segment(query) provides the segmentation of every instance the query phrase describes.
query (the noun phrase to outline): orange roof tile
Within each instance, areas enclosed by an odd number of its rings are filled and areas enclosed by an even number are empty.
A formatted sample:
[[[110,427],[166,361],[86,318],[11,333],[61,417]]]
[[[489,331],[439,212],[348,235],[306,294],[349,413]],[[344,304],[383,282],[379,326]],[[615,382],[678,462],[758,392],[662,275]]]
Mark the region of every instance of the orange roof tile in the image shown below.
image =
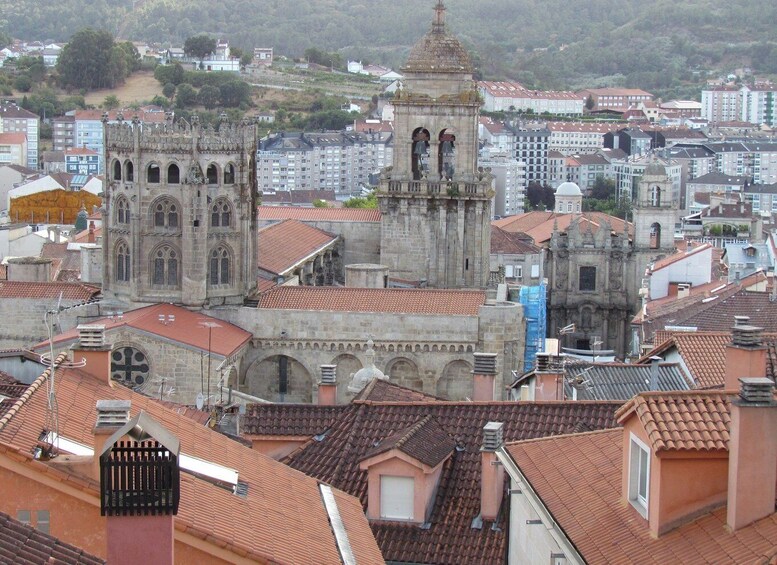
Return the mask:
[[[285,220],[279,223],[267,226],[259,230],[257,235],[258,241],[258,267],[275,274],[283,274],[290,270],[304,260],[337,240],[337,236],[307,225],[297,220]]]
[[[685,391],[672,393],[660,392],[644,392],[634,397],[616,412],[616,417],[621,424],[635,413],[647,432],[653,452],[683,450],[706,451],[728,449],[730,419],[729,402],[729,395],[718,392]]]
[[[375,209],[335,208],[313,208],[286,206],[258,206],[258,219],[263,220],[275,220],[294,219],[302,221],[331,221],[354,222],[381,222],[381,214],[379,210]]]
[[[391,289],[381,289],[334,287],[281,286],[270,290],[259,297],[259,308],[269,309],[366,312],[474,316],[478,314],[480,306],[485,303],[486,295],[484,291],[470,290]]]
[[[675,253],[657,261],[653,264],[652,271],[654,272],[659,270],[695,254],[712,248],[712,244],[706,243],[700,246],[695,247],[684,252]]]
[[[686,368],[695,382],[696,388],[702,389],[723,387],[725,380],[725,359],[726,351],[725,346],[731,342],[731,332],[670,332],[668,338],[647,354],[639,361],[642,362],[651,356],[656,355],[660,356],[671,349],[676,348]],[[777,360],[770,353],[767,363],[767,376],[774,378],[777,374]],[[762,337],[770,352],[774,351],[777,334],[773,333],[763,333]],[[656,332],[657,335],[664,332]]]
[[[4,144],[15,145],[19,145],[23,144],[27,141],[27,137],[25,133],[17,132],[7,132],[5,133],[0,133],[0,143]]]
[[[87,301],[96,297],[100,292],[99,287],[78,283],[43,282],[0,281],[0,298],[21,298],[55,300],[61,296],[66,300],[74,300]]]
[[[225,357],[232,355],[251,339],[252,334],[230,323],[171,304],[157,304],[122,313],[122,319],[107,317],[90,320],[90,324],[104,325],[106,333],[123,326],[149,333]],[[78,329],[73,329],[54,337],[54,344],[74,342],[78,339]],[[209,331],[201,322],[216,322],[218,326]],[[36,345],[31,349],[36,350],[49,345],[47,341]],[[174,322],[163,323],[159,320],[162,315],[167,320],[173,315]]]
[[[624,230],[624,224],[628,226],[629,235],[633,235],[633,228],[632,224],[614,216],[599,212],[586,212],[578,214],[565,214],[543,211],[533,211],[492,221],[492,225],[509,232],[523,232],[532,238],[535,244],[539,245],[550,240],[555,227],[561,232],[565,232],[573,221],[577,220],[580,224],[580,230],[586,230],[591,229],[592,233],[596,234],[601,226],[608,223],[612,231],[621,234]]]
[[[180,440],[181,452],[237,470],[240,481],[248,484],[247,495],[243,497],[186,473],[181,473],[181,491],[179,512],[175,519],[176,528],[249,559],[272,563],[299,564],[340,563],[341,559],[327,512],[323,504],[318,481],[273,460],[151,399],[121,386],[111,388],[107,376],[103,381],[76,369],[61,367],[57,370],[58,429],[61,436],[85,445],[93,445],[92,431],[96,422],[95,403],[99,400],[131,400],[131,418],[143,410]],[[0,445],[27,454],[31,453],[47,423],[47,370],[32,386],[15,408],[0,420]],[[359,563],[384,563],[363,513],[356,511],[359,501],[343,493],[334,492],[351,546]],[[97,497],[98,491],[93,481],[86,481],[85,490]],[[35,469],[50,469],[45,463],[28,460],[27,465]],[[202,509],[219,509],[213,513]]]
[[[651,536],[646,521],[638,517],[630,506],[623,503],[621,478],[623,430],[609,430],[526,441],[509,445],[506,449],[563,532],[587,562],[607,564],[640,563],[654,565],[674,563],[769,563],[777,553],[777,514],[773,514],[733,533],[726,526],[726,508],[719,508],[656,538]]]

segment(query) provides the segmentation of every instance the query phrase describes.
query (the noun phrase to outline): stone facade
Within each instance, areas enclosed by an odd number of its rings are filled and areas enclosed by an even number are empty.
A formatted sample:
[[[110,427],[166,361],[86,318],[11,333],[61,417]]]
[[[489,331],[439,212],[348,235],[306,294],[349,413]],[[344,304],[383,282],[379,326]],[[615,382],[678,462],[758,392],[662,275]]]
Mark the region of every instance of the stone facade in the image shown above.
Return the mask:
[[[337,364],[338,401],[344,402],[350,399],[347,386],[353,373],[364,367],[366,342],[369,336],[375,336],[375,363],[393,382],[435,395],[458,400],[472,397],[472,356],[475,351],[498,354],[496,388],[498,399],[503,386],[511,381],[511,371],[521,367],[525,345],[525,323],[522,307],[514,303],[495,302],[482,305],[477,316],[436,316],[417,314],[379,314],[364,312],[333,312],[236,308],[220,308],[209,313],[254,333],[254,339],[242,362],[239,383],[240,390],[272,401],[301,402],[316,401],[320,365]]]
[[[105,126],[105,155],[108,166],[104,203],[106,228],[104,232],[103,257],[105,272],[102,289],[107,298],[132,302],[173,302],[195,307],[242,302],[243,298],[256,285],[256,210],[257,198],[255,173],[256,127],[245,123],[240,125],[223,123],[216,129],[200,126],[195,117],[190,125],[184,121],[155,125],[122,122]]]
[[[485,287],[488,279],[492,187],[490,174],[479,172],[477,167],[479,98],[468,55],[459,42],[444,29],[444,7],[439,3],[431,30],[415,45],[402,72],[404,87],[393,97],[395,137],[392,167],[383,171],[378,191],[379,206],[382,214],[380,263],[388,266],[393,276],[407,280],[426,281],[428,286],[438,288]]]

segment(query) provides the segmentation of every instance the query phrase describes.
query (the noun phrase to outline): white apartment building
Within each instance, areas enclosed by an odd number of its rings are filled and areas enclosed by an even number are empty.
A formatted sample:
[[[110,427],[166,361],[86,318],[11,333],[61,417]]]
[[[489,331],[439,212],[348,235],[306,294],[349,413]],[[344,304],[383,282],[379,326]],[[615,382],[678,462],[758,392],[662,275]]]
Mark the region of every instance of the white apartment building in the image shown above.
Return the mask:
[[[743,85],[740,91],[741,99],[741,120],[747,122],[757,125],[766,125],[770,127],[777,127],[777,86],[770,84],[760,84],[756,86]]]
[[[546,126],[550,132],[549,143],[549,150],[555,150],[565,155],[583,154],[594,153],[604,147],[604,135],[609,132],[615,132],[626,124],[622,124],[595,122],[548,122]]]
[[[612,170],[616,183],[616,188],[619,198],[628,198],[633,200],[637,197],[638,184],[646,168],[652,161],[655,156],[649,155],[642,155],[635,157],[629,157],[625,159],[616,159],[611,162]],[[672,182],[672,200],[680,205],[681,200],[682,174],[682,168],[679,163],[665,159],[657,159],[660,163],[666,167],[667,174]]]
[[[701,93],[702,103],[701,117],[706,119],[713,123],[736,121],[740,120],[741,114],[741,105],[739,88],[734,85],[720,85],[705,87]]]
[[[526,188],[525,165],[508,152],[493,152],[485,151],[478,160],[478,165],[490,170],[494,177],[493,186],[495,193],[492,203],[493,216],[508,216],[522,213]]]
[[[27,167],[34,170],[39,170],[39,131],[40,119],[38,115],[33,113],[18,106],[14,103],[0,104],[0,133],[22,133],[26,135],[26,163],[22,163]]]
[[[483,109],[490,112],[503,111],[530,111],[537,115],[548,113],[556,115],[579,116],[583,114],[585,101],[577,93],[569,91],[546,91],[530,90],[515,82],[505,81],[501,82],[479,81],[478,88],[484,101]]]
[[[352,132],[294,133],[282,132],[261,140],[257,156],[257,176],[260,191],[297,190],[315,190],[330,189],[340,193],[351,193],[359,190],[360,186],[372,184],[369,176],[378,174],[381,169],[391,164],[393,156],[393,134],[389,132]]]

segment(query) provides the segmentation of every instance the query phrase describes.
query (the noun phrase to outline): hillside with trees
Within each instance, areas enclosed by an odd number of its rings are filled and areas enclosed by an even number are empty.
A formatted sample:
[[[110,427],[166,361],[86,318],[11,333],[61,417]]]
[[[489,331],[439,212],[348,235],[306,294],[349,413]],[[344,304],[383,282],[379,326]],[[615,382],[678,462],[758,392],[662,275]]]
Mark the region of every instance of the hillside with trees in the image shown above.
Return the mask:
[[[659,0],[649,3],[638,0],[590,0],[584,3],[571,3],[566,0],[447,0],[449,26],[474,53],[480,75],[493,79],[512,78],[537,88],[575,88],[602,84],[632,86],[679,94],[704,77],[705,70],[751,66],[756,73],[777,73],[777,46],[772,29],[777,17],[777,4],[772,0],[690,0],[686,2]],[[182,45],[187,38],[201,34],[228,39],[232,45],[248,50],[256,46],[273,46],[280,55],[301,56],[310,48],[339,53],[344,57],[397,66],[404,60],[410,47],[429,27],[434,1],[398,0],[389,3],[372,0],[303,0],[296,2],[265,0],[259,5],[248,0],[226,0],[216,3],[199,0],[141,0],[133,4],[126,0],[98,0],[85,4],[79,0],[18,0],[4,10],[5,24],[0,30],[30,39],[68,40],[68,35],[86,26],[105,29],[126,39]]]

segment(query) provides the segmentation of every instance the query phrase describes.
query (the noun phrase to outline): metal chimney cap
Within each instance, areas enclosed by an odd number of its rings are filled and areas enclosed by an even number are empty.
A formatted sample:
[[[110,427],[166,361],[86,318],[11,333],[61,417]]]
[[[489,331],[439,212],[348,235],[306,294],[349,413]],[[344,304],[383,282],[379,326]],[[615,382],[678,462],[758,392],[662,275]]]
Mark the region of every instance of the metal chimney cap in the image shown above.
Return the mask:
[[[774,383],[771,379],[763,377],[744,377],[739,379],[740,385],[739,397],[736,400],[737,404],[742,405],[752,404],[763,405],[775,405],[774,396]]]

